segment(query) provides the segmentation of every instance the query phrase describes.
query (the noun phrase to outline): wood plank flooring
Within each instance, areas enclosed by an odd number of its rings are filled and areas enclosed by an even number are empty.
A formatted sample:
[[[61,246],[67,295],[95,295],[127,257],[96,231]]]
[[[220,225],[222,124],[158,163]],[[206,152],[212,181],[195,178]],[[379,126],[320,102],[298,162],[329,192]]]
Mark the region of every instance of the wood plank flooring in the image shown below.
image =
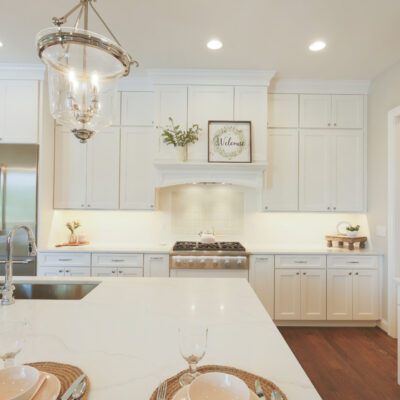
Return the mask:
[[[378,328],[305,328],[279,327],[280,331],[305,371],[324,400],[391,400],[400,399],[400,387],[397,383],[397,341]]]

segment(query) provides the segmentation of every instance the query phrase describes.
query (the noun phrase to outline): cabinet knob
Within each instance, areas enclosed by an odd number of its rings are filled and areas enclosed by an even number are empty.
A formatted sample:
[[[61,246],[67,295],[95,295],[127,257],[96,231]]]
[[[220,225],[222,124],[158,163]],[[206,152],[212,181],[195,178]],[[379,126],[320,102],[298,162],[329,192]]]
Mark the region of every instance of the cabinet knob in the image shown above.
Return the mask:
[[[62,273],[63,273],[63,270],[62,269],[57,272]]]
[[[327,207],[327,210],[330,210],[330,207]]]
[[[70,270],[67,270],[64,272],[69,273],[70,273]]]
[[[82,209],[84,206],[84,204],[81,204]]]
[[[296,275],[300,275],[300,272],[297,272]]]
[[[154,204],[153,206],[151,203],[150,208],[154,208]]]
[[[116,271],[114,270],[112,270],[113,275]]]
[[[357,273],[356,271],[355,275],[359,275],[358,271]]]
[[[328,126],[331,126],[331,123],[328,123]]]
[[[303,272],[303,275],[306,275],[306,272]]]
[[[337,126],[337,123],[334,123],[334,126]]]
[[[263,207],[267,210],[268,208],[268,206]]]
[[[352,272],[349,272],[349,275],[352,275]]]
[[[90,203],[89,205],[88,203],[88,207],[91,207]]]
[[[336,210],[336,207],[333,207],[333,210]]]

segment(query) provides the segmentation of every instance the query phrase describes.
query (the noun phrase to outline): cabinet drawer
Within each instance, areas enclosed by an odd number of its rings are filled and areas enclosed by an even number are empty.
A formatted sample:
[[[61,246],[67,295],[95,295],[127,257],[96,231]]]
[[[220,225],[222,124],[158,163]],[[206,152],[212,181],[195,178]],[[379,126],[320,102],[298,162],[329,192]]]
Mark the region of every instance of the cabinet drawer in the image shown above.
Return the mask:
[[[80,267],[90,267],[91,263],[91,253],[67,253],[69,252],[61,253],[57,253],[54,252],[50,253],[39,253],[39,266],[57,266]]]
[[[342,268],[347,269],[352,268],[356,269],[360,268],[367,269],[376,269],[379,264],[378,260],[378,256],[355,256],[351,255],[347,256],[342,255],[340,256],[328,256],[328,268]]]
[[[133,268],[129,267],[127,268],[118,268],[118,276],[121,277],[143,277],[143,268]]]
[[[279,255],[275,257],[275,267],[278,268],[322,268],[326,267],[326,257],[317,255]]]
[[[97,267],[111,267],[115,266],[122,267],[136,267],[140,268],[143,267],[143,254],[130,254],[108,253],[94,253],[92,256],[92,266]]]

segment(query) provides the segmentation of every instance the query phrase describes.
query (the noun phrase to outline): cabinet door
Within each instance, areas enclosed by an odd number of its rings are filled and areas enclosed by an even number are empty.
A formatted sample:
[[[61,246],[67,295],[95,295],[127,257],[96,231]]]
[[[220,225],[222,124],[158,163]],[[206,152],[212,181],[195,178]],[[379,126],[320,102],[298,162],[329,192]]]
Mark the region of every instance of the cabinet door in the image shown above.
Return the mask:
[[[154,92],[122,92],[121,125],[136,126],[153,126],[154,120]]]
[[[264,206],[264,210],[269,211],[298,211],[298,129],[268,129],[268,167],[266,171],[267,176]]]
[[[118,275],[118,271],[117,267],[92,267],[92,276],[103,277],[115,277]]]
[[[353,274],[353,320],[379,320],[379,276],[377,270],[356,270]]]
[[[173,146],[165,144],[161,136],[163,128],[170,124],[169,117],[173,118],[175,124],[180,125],[182,129],[187,129],[187,122],[188,96],[187,92],[188,90],[186,86],[170,85],[166,86],[158,86],[155,90],[156,105],[155,118],[155,122],[157,129],[157,133],[158,153],[156,158],[161,159],[167,159],[176,161],[176,150]]]
[[[275,270],[275,320],[299,320],[301,317],[301,303],[300,274],[300,270],[290,269],[282,269],[278,270]]]
[[[145,254],[144,259],[144,277],[169,277],[169,258],[168,254]]]
[[[87,208],[98,209],[119,209],[119,165],[120,143],[120,128],[109,128],[94,135],[86,144],[87,148]]]
[[[353,298],[352,294],[353,278],[353,270],[336,270],[328,269],[327,274],[327,320],[351,320],[353,316]]]
[[[86,277],[91,275],[90,272],[90,267],[69,267],[65,268],[65,276],[73,276],[77,277],[79,276]]]
[[[199,136],[199,141],[194,144],[188,146],[188,156],[189,160],[206,161],[208,158],[208,121],[213,120],[233,120],[234,116],[234,88],[230,86],[205,86],[190,86],[188,90],[188,127],[198,123],[202,130]]]
[[[70,131],[57,125],[55,137],[55,172],[54,181],[54,208],[77,209],[85,207],[86,203],[87,153],[87,146],[80,143]]]
[[[331,172],[332,168],[331,151],[331,140],[329,131],[321,130],[302,130],[300,133],[300,152],[299,205],[300,210],[305,211],[331,211]]]
[[[301,320],[326,320],[326,269],[301,269]]]
[[[300,95],[300,128],[327,128],[332,126],[331,115],[331,107],[332,95],[311,95]]]
[[[251,121],[252,135],[252,157],[253,161],[267,161],[267,106],[268,96],[266,87],[250,87],[242,86],[240,87],[235,87],[234,119],[238,121]]]
[[[46,276],[50,277],[54,276],[55,277],[65,276],[65,273],[64,268],[56,267],[52,267],[40,266],[38,267],[37,276]]]
[[[274,318],[274,256],[267,256],[269,255],[258,256],[254,255],[250,259],[249,282],[267,311],[272,319]]]
[[[123,128],[121,132],[121,156],[120,197],[120,209],[136,209],[149,210],[154,209],[155,195],[155,189],[154,185],[155,177],[153,161],[154,137],[154,133],[152,128]]]
[[[363,95],[332,95],[332,117],[333,127],[339,128],[352,129],[362,129],[363,125],[364,111],[363,113],[364,105]]]
[[[143,268],[129,268],[121,267],[119,268],[118,269],[118,276],[121,277],[143,277]]]
[[[332,173],[332,206],[334,211],[347,212],[359,212],[363,210],[363,198],[364,188],[363,183],[364,177],[363,136],[363,131],[359,130],[337,130],[332,137],[333,144],[332,147],[333,168],[331,169]]]
[[[38,139],[39,111],[39,85],[38,81],[32,80],[4,80],[0,82],[0,142],[11,143],[37,143]]]
[[[273,128],[297,128],[299,123],[299,98],[297,94],[270,94],[268,100],[268,127]]]

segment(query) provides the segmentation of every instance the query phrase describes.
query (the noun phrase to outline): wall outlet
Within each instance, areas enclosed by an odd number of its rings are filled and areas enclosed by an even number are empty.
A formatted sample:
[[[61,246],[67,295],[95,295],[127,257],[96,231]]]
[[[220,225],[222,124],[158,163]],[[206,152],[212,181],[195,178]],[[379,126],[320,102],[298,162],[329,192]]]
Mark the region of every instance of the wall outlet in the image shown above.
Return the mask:
[[[382,225],[377,225],[375,229],[375,233],[377,237],[386,237],[387,235],[387,227]]]

